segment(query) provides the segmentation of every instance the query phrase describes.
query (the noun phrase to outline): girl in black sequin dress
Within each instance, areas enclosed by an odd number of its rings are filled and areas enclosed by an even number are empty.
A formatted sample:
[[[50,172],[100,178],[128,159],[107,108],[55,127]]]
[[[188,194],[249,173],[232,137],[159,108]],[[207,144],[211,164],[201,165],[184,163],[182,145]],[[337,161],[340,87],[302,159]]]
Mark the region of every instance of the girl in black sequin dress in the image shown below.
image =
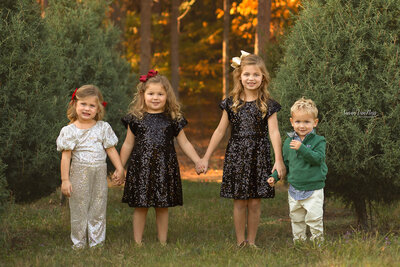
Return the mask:
[[[231,124],[231,136],[226,150],[220,196],[226,198],[232,198],[234,203],[234,222],[238,246],[250,245],[255,248],[255,239],[259,223],[261,198],[274,198],[274,188],[270,187],[267,181],[272,171],[277,170],[280,176],[284,176],[285,172],[281,150],[281,141],[276,113],[281,107],[278,103],[270,98],[268,87],[270,79],[263,60],[259,56],[249,54],[243,51],[241,58],[234,58],[232,66],[236,68],[233,73],[234,85],[231,96],[223,100],[220,105],[223,112],[220,122],[211,139],[207,150],[199,165],[203,172],[207,171],[209,158],[225,134],[227,127]],[[275,163],[272,167],[270,156],[270,144],[268,134],[273,146],[275,158]],[[245,236],[245,227],[247,223],[247,240]]]
[[[141,76],[135,97],[131,104],[130,113],[121,120],[127,128],[127,135],[120,153],[122,164],[128,163],[126,179],[122,201],[135,208],[133,218],[133,225],[134,239],[137,244],[141,244],[148,208],[154,207],[156,212],[156,221],[159,241],[166,245],[168,226],[168,208],[183,204],[182,197],[182,189],[179,168],[174,143],[175,138],[185,154],[196,163],[200,158],[191,144],[186,137],[183,129],[187,122],[181,114],[179,105],[173,92],[172,87],[166,77],[160,75],[155,71],[151,70],[148,74]]]

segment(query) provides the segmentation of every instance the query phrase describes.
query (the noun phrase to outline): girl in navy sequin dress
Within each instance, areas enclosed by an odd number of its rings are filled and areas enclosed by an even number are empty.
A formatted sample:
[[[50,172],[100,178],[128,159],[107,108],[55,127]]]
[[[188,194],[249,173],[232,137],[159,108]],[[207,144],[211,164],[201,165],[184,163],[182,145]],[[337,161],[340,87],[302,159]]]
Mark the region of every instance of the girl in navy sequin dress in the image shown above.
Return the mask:
[[[206,173],[208,166],[208,162],[213,152],[225,134],[229,125],[231,125],[231,136],[226,150],[220,196],[226,198],[232,198],[234,205],[234,222],[238,247],[246,245],[256,247],[255,243],[256,235],[259,223],[261,198],[274,198],[274,188],[269,186],[267,181],[272,171],[277,170],[280,176],[284,176],[285,172],[281,150],[281,141],[276,113],[281,107],[277,102],[271,99],[268,89],[270,79],[263,60],[259,57],[242,51],[242,57],[233,59],[232,65],[235,69],[233,73],[234,87],[230,96],[221,102],[220,107],[223,111],[221,120],[210,141],[207,151],[198,166]],[[270,144],[268,134],[273,146],[275,158],[275,163],[272,167],[270,156]],[[244,237],[247,224],[247,239]]]
[[[122,201],[135,208],[133,218],[133,224],[134,240],[138,245],[142,245],[142,237],[145,225],[146,217],[149,208],[154,206],[156,213],[156,220],[159,242],[166,245],[168,226],[168,208],[183,204],[181,180],[177,158],[174,146],[174,137],[185,154],[195,163],[201,159],[185,135],[183,129],[187,122],[180,112],[180,108],[168,79],[152,70],[147,74],[140,77],[140,82],[137,88],[137,92],[131,104],[130,113],[121,120],[127,128],[127,135],[120,153],[121,161],[124,166],[128,161],[128,167]]]

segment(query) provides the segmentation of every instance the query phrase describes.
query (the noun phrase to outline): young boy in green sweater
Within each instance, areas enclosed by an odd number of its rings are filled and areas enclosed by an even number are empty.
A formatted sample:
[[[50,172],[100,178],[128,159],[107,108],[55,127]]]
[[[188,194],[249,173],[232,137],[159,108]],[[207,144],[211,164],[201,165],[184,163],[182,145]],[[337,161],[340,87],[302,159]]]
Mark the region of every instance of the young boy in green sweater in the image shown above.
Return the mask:
[[[310,99],[306,99],[303,97],[294,103],[291,109],[291,116],[290,120],[291,124],[294,129],[293,133],[288,133],[288,137],[283,144],[283,156],[287,171],[287,180],[289,184],[288,198],[293,237],[293,242],[306,240],[306,225],[310,227],[311,236],[310,240],[323,240],[323,210],[324,194],[323,190],[328,169],[325,160],[326,141],[324,137],[316,134],[314,129],[318,123],[318,111],[314,102]],[[279,180],[276,170],[267,181],[272,186]]]

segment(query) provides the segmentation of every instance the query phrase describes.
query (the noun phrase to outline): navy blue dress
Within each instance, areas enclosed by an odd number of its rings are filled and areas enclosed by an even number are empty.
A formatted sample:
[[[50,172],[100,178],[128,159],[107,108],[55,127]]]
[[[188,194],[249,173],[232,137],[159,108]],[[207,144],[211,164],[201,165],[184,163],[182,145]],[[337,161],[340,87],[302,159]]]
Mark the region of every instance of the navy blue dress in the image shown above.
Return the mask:
[[[182,189],[179,167],[176,152],[174,146],[174,139],[187,124],[186,119],[173,120],[167,113],[145,113],[144,117],[140,120],[132,115],[125,116],[122,120],[125,126],[130,128],[135,137],[135,143],[128,162],[128,167],[122,202],[127,203],[132,207],[171,207],[183,204]]]
[[[232,96],[223,100],[220,105],[220,108],[226,111],[231,125],[231,136],[228,143],[225,156],[223,172],[223,178],[221,186],[220,196],[226,198],[238,199],[242,200],[256,198],[273,198],[275,194],[274,188],[269,186],[267,181],[272,169],[272,164],[270,154],[270,146],[268,126],[268,118],[273,114],[281,109],[280,104],[272,99],[267,102],[268,108],[266,116],[262,119],[262,112],[257,108],[256,101],[247,102],[235,113],[231,108],[233,103]]]

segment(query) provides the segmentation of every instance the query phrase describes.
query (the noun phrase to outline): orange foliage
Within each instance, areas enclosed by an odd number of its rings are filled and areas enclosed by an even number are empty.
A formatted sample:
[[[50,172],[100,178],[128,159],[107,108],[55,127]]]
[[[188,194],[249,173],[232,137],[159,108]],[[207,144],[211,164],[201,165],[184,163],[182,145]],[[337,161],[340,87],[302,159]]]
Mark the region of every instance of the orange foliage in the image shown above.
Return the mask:
[[[244,0],[240,2],[233,2],[231,7],[230,14],[234,16],[232,20],[232,32],[246,39],[252,39],[254,34],[257,23],[257,14],[258,0]],[[296,13],[298,12],[298,8],[300,4],[300,0],[272,0],[271,7],[271,23],[270,28],[271,36],[275,36],[277,34],[281,34],[284,27],[288,24],[291,14],[291,12]],[[217,17],[223,17],[223,10],[218,10]]]

